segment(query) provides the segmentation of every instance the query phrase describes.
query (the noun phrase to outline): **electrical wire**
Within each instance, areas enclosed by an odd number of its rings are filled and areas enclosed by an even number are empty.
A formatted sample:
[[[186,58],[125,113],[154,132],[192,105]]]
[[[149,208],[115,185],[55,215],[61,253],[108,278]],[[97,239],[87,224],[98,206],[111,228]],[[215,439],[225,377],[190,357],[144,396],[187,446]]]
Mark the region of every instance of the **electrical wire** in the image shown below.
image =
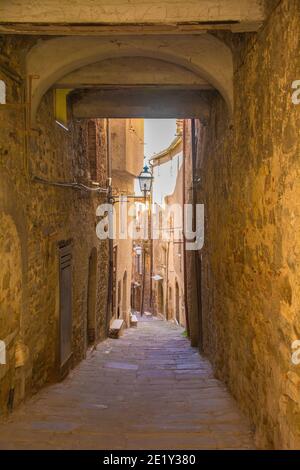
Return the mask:
[[[103,188],[99,187],[93,188],[77,182],[66,182],[50,181],[37,176],[33,176],[31,181],[42,184],[49,185],[57,187],[63,187],[86,191],[86,192],[107,193],[107,188]]]

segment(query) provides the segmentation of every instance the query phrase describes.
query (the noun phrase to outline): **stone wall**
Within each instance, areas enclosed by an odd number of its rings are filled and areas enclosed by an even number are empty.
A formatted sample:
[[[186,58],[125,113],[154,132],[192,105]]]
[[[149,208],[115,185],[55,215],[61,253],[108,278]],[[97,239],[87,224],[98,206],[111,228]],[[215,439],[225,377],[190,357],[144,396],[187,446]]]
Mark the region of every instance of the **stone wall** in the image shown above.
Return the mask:
[[[186,327],[186,320],[184,306],[184,277],[183,254],[182,223],[182,213],[178,209],[178,213],[173,214],[173,226],[170,227],[171,231],[167,234],[170,236],[169,251],[168,284],[171,289],[172,295],[168,294],[169,319],[176,319],[182,326]],[[176,184],[173,193],[165,197],[165,203],[170,206],[174,205],[182,208],[183,194],[182,186],[183,182],[183,172],[182,159],[181,162],[181,166],[177,173]],[[167,215],[164,214],[164,220],[166,224]]]
[[[182,254],[185,258],[186,270],[186,283],[185,306],[187,309],[188,323],[187,328],[192,347],[197,347],[198,344],[201,350],[199,313],[198,296],[197,271],[195,251],[193,250],[187,250]],[[183,150],[184,156],[183,163],[185,184],[184,191],[185,197],[184,204],[189,205],[193,204],[193,175],[192,134],[192,120],[185,120],[183,128],[184,139],[183,140]],[[187,222],[186,217],[184,217],[184,229],[186,232]]]
[[[115,229],[114,250],[116,250],[114,273],[114,305],[113,318],[123,318],[127,326],[130,326],[131,298],[132,260],[132,239],[129,235],[129,228],[133,221],[134,202],[129,198],[123,207],[118,199],[122,195],[132,196],[134,193],[135,179],[139,174],[142,169],[144,157],[144,119],[109,119],[110,137],[110,150],[112,157],[112,186],[113,194],[117,199],[115,206]],[[125,215],[127,211],[127,224]]]
[[[292,365],[292,341],[300,338],[299,302],[300,222],[299,150],[300,107],[293,104],[291,98],[293,81],[300,78],[300,13],[298,0],[283,0],[272,13],[268,21],[257,35],[223,36],[231,45],[234,55],[234,87],[235,101],[233,117],[229,117],[223,100],[218,96],[212,101],[210,122],[197,125],[199,173],[202,179],[197,201],[205,203],[206,222],[202,272],[203,331],[204,349],[214,365],[217,376],[223,378],[242,407],[249,415],[256,431],[256,439],[259,447],[300,448],[300,366]]]
[[[0,272],[0,339],[5,340],[7,347],[7,365],[0,365],[0,412],[4,415],[12,404],[12,390],[14,390],[14,406],[43,385],[58,375],[58,353],[59,281],[58,242],[69,239],[72,244],[72,275],[73,279],[72,300],[72,334],[73,366],[85,356],[87,345],[87,297],[89,258],[93,247],[97,249],[97,302],[96,307],[97,339],[103,339],[106,331],[105,320],[107,273],[107,245],[96,237],[96,207],[105,197],[67,187],[59,187],[38,182],[33,178],[38,177],[50,182],[80,182],[91,186],[87,146],[87,122],[70,122],[69,130],[65,130],[55,122],[52,89],[45,95],[40,106],[35,129],[25,134],[25,107],[19,105],[25,102],[25,90],[24,53],[32,44],[32,39],[1,38],[0,79],[5,81],[7,88],[7,105],[1,105],[0,110]],[[106,177],[106,129],[104,120],[97,120],[96,124],[97,132],[97,157],[99,164],[99,182],[103,187]]]

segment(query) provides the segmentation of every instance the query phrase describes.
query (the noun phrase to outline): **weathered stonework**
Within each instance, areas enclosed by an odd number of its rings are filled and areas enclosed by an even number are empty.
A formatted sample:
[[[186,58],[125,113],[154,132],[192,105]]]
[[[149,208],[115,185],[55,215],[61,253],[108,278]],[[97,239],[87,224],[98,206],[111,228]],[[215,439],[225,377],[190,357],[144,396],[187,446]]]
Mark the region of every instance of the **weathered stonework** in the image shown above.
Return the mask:
[[[206,222],[205,247],[203,251],[202,288],[204,349],[214,365],[217,375],[224,379],[244,410],[248,413],[255,427],[258,446],[280,449],[300,448],[300,368],[291,362],[291,343],[300,337],[299,308],[299,238],[300,220],[299,151],[300,108],[292,103],[292,82],[300,77],[300,6],[297,0],[283,0],[274,11],[261,31],[256,35],[234,38],[231,46],[234,54],[234,114],[230,120],[223,100],[218,96],[213,100],[210,121],[197,127],[199,168],[201,184],[197,200],[205,203]]]
[[[141,172],[144,158],[144,119],[109,119],[110,139],[110,150],[112,157],[112,184],[114,197],[116,197],[116,202],[114,206],[116,220],[115,225],[116,232],[113,242],[115,254],[114,259],[113,307],[112,318],[116,319],[119,318],[124,319],[126,326],[130,326],[131,300],[132,260],[132,239],[129,235],[129,227],[133,222],[133,201],[131,198],[134,193],[134,186],[135,178]],[[130,196],[121,211],[121,204],[119,199],[121,195],[126,196]],[[127,225],[124,216],[124,208],[127,213]]]
[[[59,275],[58,248],[61,241],[70,241],[72,254],[72,365],[76,364],[85,356],[89,338],[102,339],[107,331],[106,305],[107,295],[107,244],[95,238],[96,206],[105,196],[53,185],[48,182],[79,182],[90,186],[95,177],[103,187],[106,181],[106,120],[70,121],[68,131],[57,125],[53,110],[53,86],[80,68],[105,59],[126,56],[150,57],[188,69],[209,83],[211,91],[204,91],[197,123],[197,175],[191,173],[191,122],[187,123],[184,135],[186,151],[186,202],[192,202],[191,181],[197,176],[198,201],[205,204],[205,246],[202,254],[202,312],[198,307],[195,261],[194,253],[188,253],[187,299],[191,345],[199,344],[212,361],[217,376],[223,379],[253,423],[258,447],[282,449],[300,448],[300,368],[292,362],[292,342],[300,337],[299,308],[300,217],[299,152],[300,107],[292,103],[292,82],[300,78],[299,45],[300,41],[299,0],[266,0],[267,20],[258,33],[232,34],[235,25],[211,25],[213,29],[198,35],[184,34],[179,25],[163,31],[149,28],[147,38],[142,27],[137,35],[120,37],[122,24],[107,36],[96,35],[93,26],[87,25],[90,36],[76,35],[78,25],[46,25],[32,24],[28,32],[36,36],[0,38],[0,77],[7,85],[7,104],[0,108],[0,339],[4,339],[7,349],[7,364],[0,367],[0,412],[4,414],[46,383],[59,375],[58,365]],[[88,293],[91,283],[97,286],[94,324],[90,325]],[[96,161],[90,162],[91,142],[88,138],[88,124],[95,122]],[[33,74],[31,109],[24,110],[29,74]],[[265,11],[250,28],[244,20],[237,31],[256,31],[265,17]],[[241,13],[240,2],[235,1],[221,19],[233,18],[232,13]],[[161,97],[167,91],[168,75],[158,79],[154,86],[162,86]],[[119,185],[122,192],[131,191],[132,186],[125,181]],[[149,72],[142,70],[143,82],[151,84]],[[129,310],[128,283],[126,288],[125,317]],[[181,5],[173,16],[183,21]],[[41,31],[58,36],[52,38],[37,36]],[[153,19],[162,20],[159,7]],[[117,82],[109,79],[107,84],[119,87]],[[28,129],[30,115],[34,129]],[[93,114],[99,112],[99,100]],[[20,24],[21,32],[29,25]],[[2,24],[1,28],[18,26]],[[44,178],[43,184],[34,177]],[[204,11],[199,18],[205,21]],[[194,15],[191,5],[188,13]]]
[[[87,122],[71,122],[68,132],[57,124],[53,112],[53,90],[45,95],[39,108],[36,129],[30,132],[27,145],[24,123],[24,108],[18,105],[24,102],[24,89],[22,80],[25,76],[23,65],[23,53],[32,40],[3,39],[2,47],[0,79],[6,81],[8,106],[2,106],[0,110],[0,131],[1,135],[0,152],[0,254],[1,258],[0,273],[1,294],[0,327],[0,338],[6,341],[7,349],[7,364],[0,367],[0,414],[5,414],[8,408],[16,405],[27,396],[57,376],[59,290],[58,241],[72,240],[72,275],[73,279],[72,306],[72,335],[73,365],[84,357],[87,349],[87,295],[89,271],[89,258],[93,248],[97,250],[96,339],[104,339],[106,332],[105,318],[107,277],[107,244],[96,237],[96,207],[105,197],[68,188],[39,183],[34,180],[36,176],[48,181],[71,182],[77,181],[91,186],[87,144]],[[106,184],[106,129],[104,120],[96,120],[97,142],[98,181],[102,187]],[[9,70],[7,63],[6,57],[9,57]],[[12,390],[14,390],[14,399],[12,403]]]

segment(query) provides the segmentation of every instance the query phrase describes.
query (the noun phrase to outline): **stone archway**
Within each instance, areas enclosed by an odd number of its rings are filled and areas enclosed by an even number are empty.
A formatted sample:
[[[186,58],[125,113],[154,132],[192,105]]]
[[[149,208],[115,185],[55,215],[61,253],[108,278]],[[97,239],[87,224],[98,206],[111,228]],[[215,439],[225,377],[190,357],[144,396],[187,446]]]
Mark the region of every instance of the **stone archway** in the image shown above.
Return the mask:
[[[63,77],[80,68],[106,59],[128,57],[138,57],[158,59],[181,67],[201,77],[221,93],[231,112],[233,108],[233,69],[232,54],[229,48],[221,40],[210,34],[204,33],[198,36],[176,36],[172,37],[154,36],[143,38],[136,37],[116,38],[105,37],[101,38],[85,37],[59,37],[54,39],[40,41],[29,51],[26,61],[27,74],[37,77],[32,81],[32,118],[34,119],[41,99],[48,89]],[[162,81],[161,86],[168,85]]]

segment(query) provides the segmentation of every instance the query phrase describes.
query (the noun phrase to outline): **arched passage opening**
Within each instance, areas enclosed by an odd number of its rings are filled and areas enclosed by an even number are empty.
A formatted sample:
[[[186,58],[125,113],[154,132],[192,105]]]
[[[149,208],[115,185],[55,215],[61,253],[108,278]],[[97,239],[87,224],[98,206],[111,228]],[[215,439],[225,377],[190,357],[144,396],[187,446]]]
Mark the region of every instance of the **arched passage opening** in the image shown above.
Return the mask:
[[[299,278],[299,240],[296,236],[299,224],[297,171],[296,164],[299,152],[297,103],[291,98],[298,65],[299,3],[295,0],[227,0],[190,1],[183,5],[177,0],[138,1],[116,0],[90,8],[93,1],[79,2],[70,10],[64,0],[40,2],[29,0],[25,9],[19,0],[2,0],[0,27],[2,32],[11,36],[7,42],[1,34],[1,72],[7,85],[9,103],[0,106],[6,113],[1,131],[4,165],[1,169],[1,196],[5,181],[12,176],[8,200],[14,194],[24,207],[25,225],[14,214],[13,221],[28,230],[28,242],[20,242],[28,248],[28,284],[22,278],[22,295],[26,300],[20,308],[23,329],[27,337],[31,364],[26,380],[36,388],[46,382],[55,356],[56,323],[55,287],[57,283],[55,256],[58,241],[70,237],[74,243],[74,261],[83,267],[74,282],[74,327],[69,336],[74,340],[75,361],[83,356],[86,332],[87,257],[95,244],[93,199],[70,190],[81,190],[86,178],[92,191],[94,162],[90,158],[90,169],[76,166],[76,157],[83,145],[71,149],[72,127],[58,131],[52,112],[52,88],[67,88],[72,113],[85,141],[85,118],[105,117],[136,116],[161,116],[164,111],[169,116],[195,117],[197,127],[185,134],[187,146],[192,147],[194,172],[188,172],[187,191],[194,203],[205,202],[205,244],[202,263],[191,254],[184,265],[172,259],[160,271],[163,286],[161,311],[166,315],[170,285],[177,275],[181,298],[190,294],[188,334],[194,331],[193,346],[200,344],[214,364],[216,376],[225,380],[251,418],[262,446],[299,447],[299,414],[298,371],[291,359],[293,344],[300,330],[297,309]],[[168,389],[179,395],[170,404],[181,403],[180,360],[178,366],[166,375]],[[14,313],[15,288],[6,274],[0,282],[5,297],[6,285],[10,285],[10,304],[1,302],[1,308]],[[207,429],[214,448],[223,439],[219,435],[220,425]],[[230,123],[226,112],[233,109],[233,70],[230,50],[234,57],[234,112]],[[221,389],[215,403],[221,405],[215,416],[221,416],[227,404],[219,400]],[[120,265],[120,283],[127,268],[129,285],[131,267]],[[33,119],[38,111],[33,133],[27,118],[31,109]],[[117,435],[126,420],[126,415],[109,435]],[[244,34],[255,21],[259,34]],[[194,409],[189,410],[192,418],[200,411],[197,398]],[[170,341],[169,359],[174,360],[174,342]],[[159,74],[154,74],[150,61],[154,61]],[[186,274],[187,285],[182,283],[181,270]],[[212,382],[210,371],[203,388]],[[144,378],[151,382],[154,374],[146,373]],[[99,259],[99,280],[104,270]],[[71,277],[68,273],[68,292],[71,293]],[[156,411],[148,399],[148,412]],[[187,366],[186,379],[194,373]],[[0,258],[3,265],[7,255],[5,251]],[[211,107],[205,100],[212,93]],[[258,16],[255,5],[265,12]],[[119,413],[113,401],[109,407]],[[186,423],[180,422],[181,429],[187,430]],[[127,402],[133,403],[130,389]],[[9,316],[3,326],[11,326]],[[145,380],[139,396],[144,396]],[[87,217],[88,204],[93,214]],[[228,434],[234,434],[230,422]],[[177,440],[181,443],[186,439],[184,435]],[[199,372],[207,368],[203,362]],[[162,418],[156,420],[161,429]],[[153,348],[151,336],[148,349]],[[176,327],[163,323],[174,331]]]
[[[34,121],[38,107],[42,97],[48,89],[56,84],[61,87],[64,79],[72,85],[72,89],[80,88],[82,84],[82,76],[88,72],[82,68],[111,59],[141,58],[141,65],[145,59],[153,59],[163,61],[172,67],[176,67],[185,70],[182,85],[193,87],[198,84],[199,77],[212,87],[219,91],[224,98],[230,111],[233,107],[233,74],[232,53],[226,44],[211,34],[204,33],[197,36],[166,37],[156,36],[142,38],[136,37],[113,39],[105,38],[63,37],[39,42],[28,53],[26,62],[27,74],[36,77],[32,82],[32,120]],[[106,66],[106,73],[110,74],[106,85],[120,87],[122,83],[122,75],[113,73],[113,68]],[[143,69],[142,65],[143,84],[153,85],[150,68]],[[168,73],[160,75],[159,82],[155,85],[166,88],[170,85]],[[133,77],[127,85],[135,87],[142,85]],[[94,79],[93,87],[101,85],[98,81]],[[76,71],[77,77],[69,76]],[[191,82],[191,74],[196,76]]]
[[[157,301],[157,305],[158,313],[163,315],[164,313],[164,293],[163,286],[161,281],[158,282],[157,291],[158,298]]]

